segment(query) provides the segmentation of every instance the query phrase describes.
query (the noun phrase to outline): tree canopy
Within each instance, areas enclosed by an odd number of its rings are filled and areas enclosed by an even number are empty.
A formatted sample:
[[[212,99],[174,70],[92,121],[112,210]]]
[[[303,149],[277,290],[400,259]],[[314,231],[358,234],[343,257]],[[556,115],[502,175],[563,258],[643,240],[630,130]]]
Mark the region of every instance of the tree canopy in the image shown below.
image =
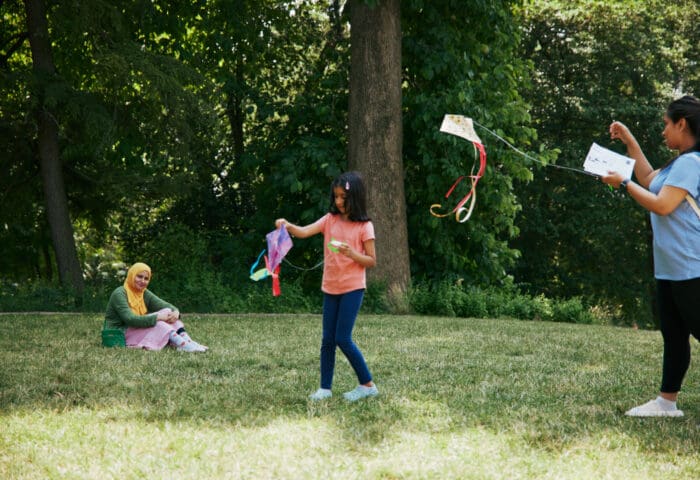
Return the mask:
[[[348,167],[348,119],[352,32],[346,1],[280,0],[214,0],[187,2],[129,0],[81,2],[44,1],[56,73],[48,78],[33,71],[23,2],[0,2],[0,141],[6,148],[0,179],[0,280],[15,283],[56,280],[56,265],[39,173],[36,109],[41,105],[53,113],[57,126],[61,165],[78,254],[87,285],[112,282],[122,263],[148,259],[156,276],[179,295],[197,282],[208,286],[212,296],[240,287],[276,218],[285,216],[307,224],[326,212],[329,180]],[[651,284],[649,234],[645,213],[628,199],[613,195],[596,180],[542,166],[552,162],[579,168],[592,141],[607,145],[607,126],[613,117],[629,124],[656,166],[669,158],[658,139],[664,106],[678,92],[698,92],[698,32],[693,23],[699,8],[696,2],[622,1],[407,0],[400,2],[402,153],[411,277],[414,282],[460,282],[476,286],[518,286],[530,292],[564,297],[579,296],[632,317],[648,315]],[[438,132],[446,112],[470,116],[541,162],[529,161],[481,130],[488,156],[486,173],[478,185],[476,210],[466,224],[430,216],[430,205],[439,202],[458,175],[469,175],[476,155],[471,143]],[[309,267],[320,260],[319,242],[311,240],[289,254],[294,263]],[[288,276],[316,289],[320,272],[290,270]],[[466,182],[452,196],[464,195]]]

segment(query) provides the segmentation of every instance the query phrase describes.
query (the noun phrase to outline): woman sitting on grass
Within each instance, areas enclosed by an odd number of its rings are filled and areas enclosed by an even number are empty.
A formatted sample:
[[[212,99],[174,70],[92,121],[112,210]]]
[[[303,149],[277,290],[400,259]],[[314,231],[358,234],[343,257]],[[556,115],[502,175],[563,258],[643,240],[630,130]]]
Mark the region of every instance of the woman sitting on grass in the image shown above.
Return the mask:
[[[149,266],[143,263],[135,263],[129,268],[124,285],[117,288],[112,293],[108,303],[103,328],[103,344],[107,347],[105,332],[122,332],[123,338],[120,343],[129,347],[151,350],[159,350],[167,345],[171,345],[179,351],[190,352],[204,352],[209,348],[193,341],[186,332],[177,308],[161,299],[147,289],[151,276],[151,270]]]

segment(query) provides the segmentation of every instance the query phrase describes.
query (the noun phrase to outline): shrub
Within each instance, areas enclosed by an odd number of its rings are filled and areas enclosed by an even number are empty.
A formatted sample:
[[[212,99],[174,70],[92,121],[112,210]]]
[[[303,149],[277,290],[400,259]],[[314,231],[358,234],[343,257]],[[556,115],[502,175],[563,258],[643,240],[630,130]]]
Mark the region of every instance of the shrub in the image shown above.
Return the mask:
[[[305,294],[300,281],[292,281],[282,282],[280,286],[282,292],[280,296],[273,296],[271,286],[271,279],[244,285],[231,296],[232,300],[227,311],[235,313],[315,313],[321,311],[322,303],[321,291],[315,294]]]
[[[451,288],[448,283],[444,282],[438,284],[432,285],[428,283],[420,283],[410,289],[409,294],[409,302],[413,311],[420,314],[444,316],[455,316],[456,314],[452,304],[453,296],[451,293]]]
[[[152,266],[154,275],[153,292],[176,305],[184,312],[239,313],[320,313],[322,308],[322,293],[317,286],[311,290],[305,287],[304,276],[286,277],[281,281],[282,296],[272,296],[270,279],[254,283],[245,277],[233,286],[224,285],[220,274],[209,264],[204,242],[185,227],[176,227],[165,232],[144,246],[143,259]],[[369,282],[361,312],[370,314],[401,313],[468,318],[492,318],[507,317],[525,320],[536,320],[588,324],[610,324],[616,316],[607,309],[600,307],[591,308],[580,298],[552,300],[541,295],[533,297],[521,293],[512,286],[485,289],[464,285],[462,281],[415,282],[401,298],[390,302],[384,283]],[[36,282],[21,285],[0,281],[0,311],[103,311],[111,291],[123,282],[123,272],[120,278],[88,285],[81,296],[52,283]]]
[[[461,294],[454,295],[458,302],[455,310],[458,317],[483,318],[488,315],[488,302],[486,297],[480,289],[472,288],[466,291],[460,288]]]
[[[590,324],[594,323],[593,315],[588,308],[583,305],[580,298],[576,297],[570,299],[560,300],[553,303],[553,320],[559,322],[563,322],[585,324]]]
[[[376,314],[386,313],[390,312],[389,302],[386,284],[383,282],[373,281],[367,283],[367,288],[364,295],[362,306],[362,312]]]
[[[160,297],[174,304],[182,311],[209,312],[222,311],[230,292],[222,283],[220,273],[215,270],[209,257],[206,240],[184,225],[174,224],[165,230],[152,237],[144,244],[140,257],[132,260],[145,262],[151,267],[153,274],[152,291]]]

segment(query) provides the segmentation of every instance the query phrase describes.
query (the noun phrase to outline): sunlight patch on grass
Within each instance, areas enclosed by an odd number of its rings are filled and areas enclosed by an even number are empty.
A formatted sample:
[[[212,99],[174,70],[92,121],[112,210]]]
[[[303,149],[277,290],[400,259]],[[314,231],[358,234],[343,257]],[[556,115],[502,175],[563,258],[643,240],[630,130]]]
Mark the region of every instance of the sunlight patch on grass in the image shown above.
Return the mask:
[[[114,478],[278,478],[283,479],[416,478],[465,479],[505,478],[571,479],[584,478],[653,478],[660,473],[683,475],[694,469],[681,457],[671,458],[648,454],[633,438],[619,432],[608,431],[581,438],[561,451],[545,450],[528,445],[516,432],[494,432],[480,426],[451,430],[432,423],[447,412],[437,404],[403,402],[406,416],[418,421],[409,429],[395,429],[377,443],[356,443],[347,432],[347,419],[338,418],[336,410],[305,418],[274,418],[265,426],[253,427],[176,421],[146,422],[128,417],[127,406],[97,411],[78,409],[67,412],[36,412],[3,417],[2,449],[0,469],[3,478]],[[351,423],[361,427],[363,421],[358,418]],[[32,424],[42,428],[27,429]]]

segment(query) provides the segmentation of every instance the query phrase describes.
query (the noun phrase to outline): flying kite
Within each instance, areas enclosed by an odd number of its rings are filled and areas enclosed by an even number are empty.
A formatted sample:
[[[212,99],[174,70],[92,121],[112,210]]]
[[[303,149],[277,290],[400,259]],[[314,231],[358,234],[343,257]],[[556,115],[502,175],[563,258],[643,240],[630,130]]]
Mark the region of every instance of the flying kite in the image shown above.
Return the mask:
[[[486,131],[521,156],[545,166],[584,174],[598,178],[602,173],[588,170],[589,157],[584,164],[585,169],[574,168],[562,165],[546,163],[524,152],[513,145],[501,136],[471,118],[460,115],[445,114],[439,131],[458,136],[472,142],[475,148],[479,153],[480,164],[477,173],[473,173],[474,168],[472,168],[472,174],[466,177],[461,175],[446,193],[445,198],[449,197],[458,184],[465,178],[470,178],[472,183],[471,190],[457,204],[452,210],[446,213],[439,213],[434,210],[443,207],[439,204],[431,204],[430,211],[432,215],[442,218],[454,213],[458,222],[462,223],[470,218],[476,202],[476,185],[484,173],[486,165],[486,153],[483,143],[474,130],[475,125]],[[599,153],[602,148],[593,144],[591,152],[595,151]],[[471,199],[468,209],[463,206]],[[618,155],[613,152],[607,151],[607,155]]]
[[[471,175],[458,177],[446,194],[445,199],[449,197],[460,182],[465,178],[471,179],[471,189],[457,204],[452,210],[445,213],[436,212],[436,209],[442,209],[442,205],[437,203],[430,206],[431,215],[442,218],[454,213],[457,221],[463,223],[469,219],[476,203],[476,187],[478,182],[482,177],[485,171],[486,165],[486,152],[483,143],[474,130],[473,122],[471,118],[459,115],[445,114],[439,131],[458,136],[472,142],[479,155],[479,166],[478,171],[474,174],[474,166],[472,169]],[[470,200],[468,208],[464,206]]]
[[[280,265],[282,261],[293,245],[291,238],[284,224],[281,227],[269,232],[266,236],[268,255],[265,255],[265,249],[259,254],[256,261],[250,269],[250,279],[254,281],[258,281],[266,278],[272,276],[272,290],[273,296],[279,296],[281,293],[279,281]],[[265,268],[256,270],[262,256],[264,256]]]

